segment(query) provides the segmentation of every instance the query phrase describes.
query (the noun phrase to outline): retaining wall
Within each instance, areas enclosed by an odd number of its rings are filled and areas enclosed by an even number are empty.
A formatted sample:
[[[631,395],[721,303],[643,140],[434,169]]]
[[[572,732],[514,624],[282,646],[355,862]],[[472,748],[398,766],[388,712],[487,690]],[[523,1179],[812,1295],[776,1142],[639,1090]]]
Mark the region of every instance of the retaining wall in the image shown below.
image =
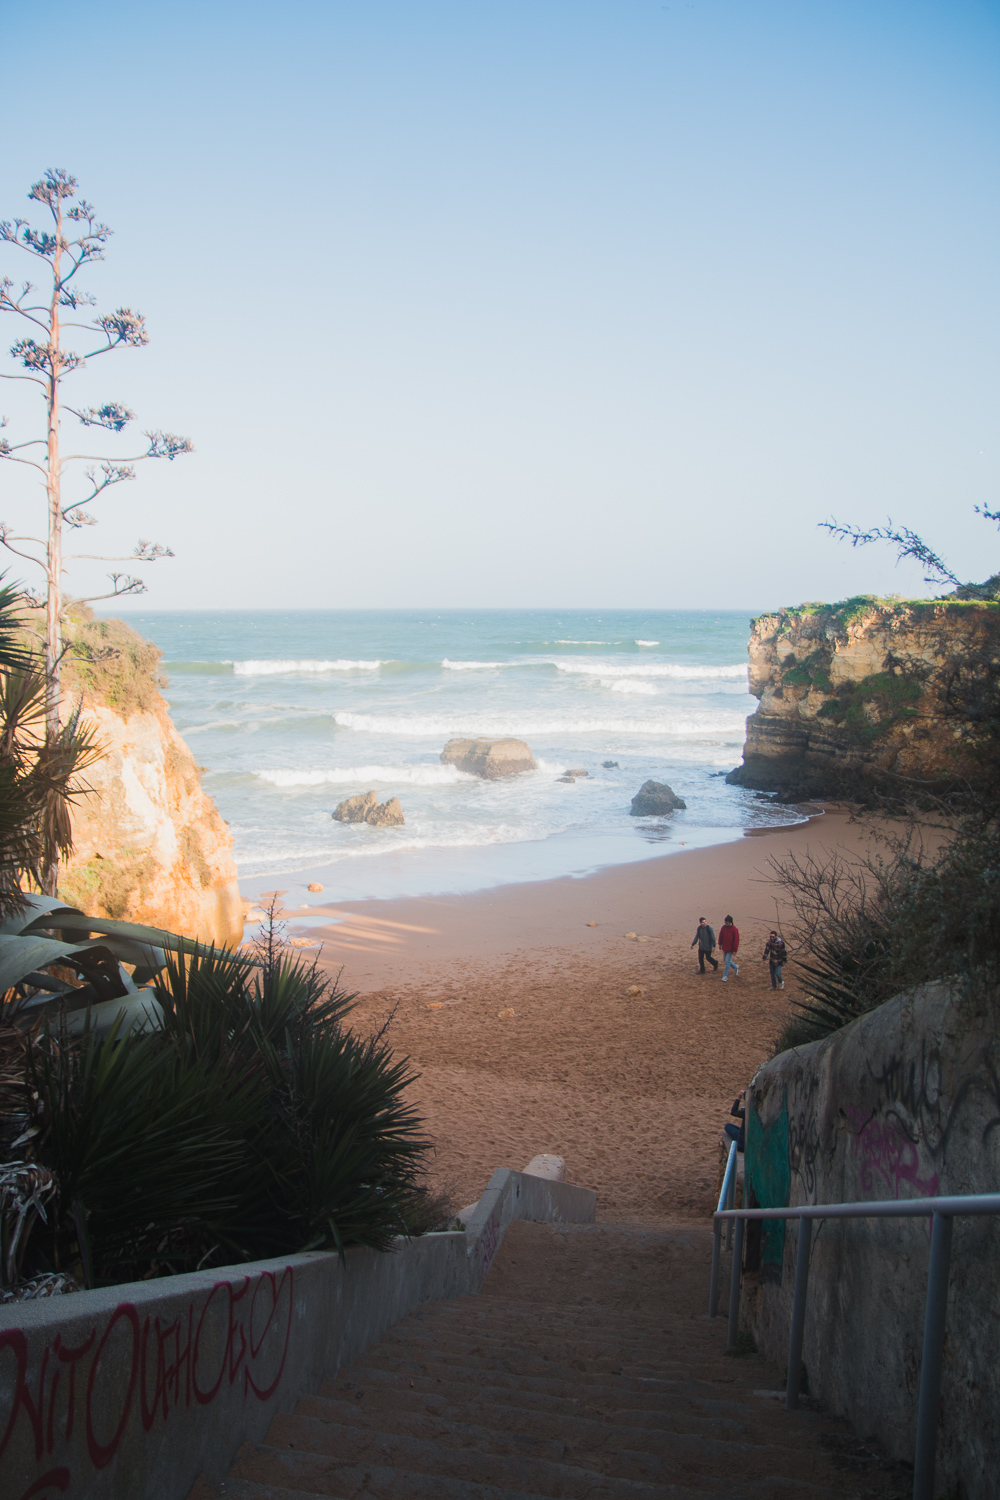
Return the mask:
[[[946,985],[929,985],[887,1003],[825,1040],[781,1054],[758,1070],[748,1095],[746,1169],[750,1203],[760,1207],[999,1191],[1000,1187],[1000,1042],[996,1002],[963,1000]],[[875,1435],[894,1457],[912,1462],[929,1252],[929,1219],[818,1221],[813,1229],[804,1349],[809,1391],[850,1421],[861,1435]],[[957,1487],[966,1500],[990,1500],[996,1494],[996,1455],[1000,1450],[1000,1384],[996,1372],[1000,1298],[1000,1220],[985,1217],[955,1220],[937,1468],[939,1491]],[[743,1318],[762,1351],[786,1368],[798,1228],[776,1221],[747,1231]]]
[[[588,1189],[501,1168],[468,1216],[465,1231],[398,1241],[392,1254],[350,1249],[343,1262],[333,1253],[313,1253],[0,1307],[0,1500],[184,1500],[199,1474],[222,1479],[242,1441],[262,1439],[275,1413],[288,1410],[379,1338],[385,1330],[419,1303],[478,1292],[511,1220],[591,1222],[597,1197]]]

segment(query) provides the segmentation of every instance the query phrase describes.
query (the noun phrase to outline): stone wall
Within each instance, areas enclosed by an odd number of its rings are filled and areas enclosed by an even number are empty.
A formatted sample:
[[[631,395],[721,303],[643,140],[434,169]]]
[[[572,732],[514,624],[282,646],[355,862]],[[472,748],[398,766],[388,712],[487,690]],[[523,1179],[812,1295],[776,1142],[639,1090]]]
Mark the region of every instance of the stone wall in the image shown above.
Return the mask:
[[[947,985],[935,984],[895,999],[822,1041],[781,1054],[758,1070],[748,1095],[746,1170],[751,1206],[844,1202],[997,1191],[1000,1187],[1000,1008],[995,1001],[963,999]],[[809,1390],[865,1434],[875,1435],[894,1457],[912,1461],[929,1250],[929,1219],[826,1221],[814,1225],[804,1355]],[[1000,1382],[997,1378],[996,1332],[1000,1312],[1000,1222],[993,1217],[955,1220],[937,1474],[941,1489],[958,1484],[967,1500],[985,1500],[995,1494],[995,1460],[1000,1447]],[[777,1222],[748,1228],[742,1318],[762,1351],[784,1368],[787,1359],[797,1227]]]
[[[945,601],[903,603],[860,599],[833,605],[806,605],[754,619],[749,646],[751,692],[761,700],[757,712],[748,718],[743,764],[728,777],[733,783],[797,795],[834,795],[873,776],[939,784],[973,772],[956,718],[946,710],[944,696],[954,664],[973,661],[980,652],[995,656],[1000,648],[1000,604]]]

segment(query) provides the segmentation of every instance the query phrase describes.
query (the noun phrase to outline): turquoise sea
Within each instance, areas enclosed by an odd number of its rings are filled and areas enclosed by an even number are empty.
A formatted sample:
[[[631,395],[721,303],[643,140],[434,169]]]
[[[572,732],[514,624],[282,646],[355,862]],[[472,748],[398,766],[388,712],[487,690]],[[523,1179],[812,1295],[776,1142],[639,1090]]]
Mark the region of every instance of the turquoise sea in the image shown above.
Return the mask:
[[[293,873],[308,872],[336,899],[452,891],[570,874],[742,836],[743,829],[798,817],[725,782],[723,775],[740,761],[746,716],[757,706],[747,686],[748,616],[740,611],[304,611],[128,613],[129,622],[162,649],[174,722],[204,769],[203,783],[231,827],[243,889],[257,895]],[[539,770],[508,781],[488,784],[439,763],[448,737],[513,736],[529,742]],[[338,824],[330,816],[338,801],[369,788],[403,803],[406,826],[390,829]],[[662,821],[630,818],[630,798],[647,778],[667,781],[687,801],[687,810]],[[556,779],[570,766],[587,768],[589,778],[568,786]]]

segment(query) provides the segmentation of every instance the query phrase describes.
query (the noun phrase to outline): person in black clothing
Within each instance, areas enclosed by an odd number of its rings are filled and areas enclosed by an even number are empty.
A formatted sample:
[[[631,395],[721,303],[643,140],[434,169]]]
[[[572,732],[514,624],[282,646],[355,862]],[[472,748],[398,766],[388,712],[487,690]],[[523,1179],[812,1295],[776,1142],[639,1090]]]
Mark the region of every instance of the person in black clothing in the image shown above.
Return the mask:
[[[787,958],[787,948],[784,940],[776,931],[772,930],[765,946],[762,961],[768,961],[772,989],[783,989],[782,967]]]
[[[713,929],[705,917],[701,917],[691,947],[698,946],[699,967],[702,974],[706,973],[705,964],[706,958],[716,971],[720,965],[713,955],[713,951],[716,945],[716,937]]]
[[[739,1126],[726,1121],[724,1125],[724,1131],[731,1139],[737,1141],[738,1152],[744,1152],[745,1146],[745,1121],[746,1111],[744,1102],[746,1090],[742,1090],[737,1097],[731,1109],[731,1114],[740,1120]]]

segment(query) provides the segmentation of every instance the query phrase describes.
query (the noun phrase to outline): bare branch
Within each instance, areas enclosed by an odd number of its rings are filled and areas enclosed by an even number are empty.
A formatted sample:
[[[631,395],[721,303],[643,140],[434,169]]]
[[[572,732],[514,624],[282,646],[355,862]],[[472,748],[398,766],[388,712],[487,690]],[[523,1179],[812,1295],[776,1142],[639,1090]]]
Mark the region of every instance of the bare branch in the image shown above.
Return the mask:
[[[84,408],[79,410],[66,406],[65,410],[76,416],[84,426],[99,426],[110,431],[121,432],[130,420],[134,420],[135,413],[120,403],[110,402],[99,408]]]
[[[132,554],[123,557],[105,556],[85,554],[75,554],[72,560],[88,560],[120,562],[132,561],[152,562],[164,557],[171,557],[175,555],[171,549],[160,544],[152,543],[141,539],[137,544]]]
[[[148,591],[146,585],[141,579],[128,575],[113,573],[108,575],[113,583],[113,591],[99,596],[91,596],[81,601],[83,603],[99,602],[106,599],[142,594]]]
[[[897,549],[897,563],[911,557],[927,570],[923,581],[930,584],[950,583],[957,587],[961,586],[958,578],[920,536],[907,527],[896,528],[889,517],[886,526],[865,531],[858,527],[839,523],[835,520],[819,523],[820,527],[839,539],[849,541],[853,547],[865,546],[877,541],[887,542]]]

